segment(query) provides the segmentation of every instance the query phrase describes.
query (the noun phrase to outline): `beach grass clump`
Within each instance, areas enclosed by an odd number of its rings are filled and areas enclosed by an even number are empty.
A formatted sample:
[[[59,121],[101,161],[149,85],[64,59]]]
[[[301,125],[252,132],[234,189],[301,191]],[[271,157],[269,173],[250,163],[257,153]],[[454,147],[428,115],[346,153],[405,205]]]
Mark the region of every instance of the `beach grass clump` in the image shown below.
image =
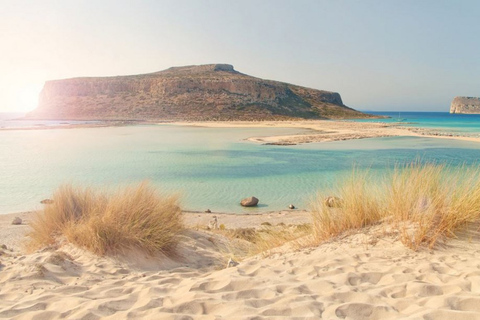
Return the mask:
[[[338,186],[333,193],[341,199],[341,206],[331,206],[325,199],[325,194],[319,194],[312,202],[313,233],[317,242],[324,241],[350,230],[362,228],[384,221],[392,223],[400,233],[402,242],[413,250],[425,245],[431,248],[441,239],[455,236],[458,231],[480,220],[480,166],[464,166],[454,167],[441,164],[421,163],[417,161],[410,164],[399,166],[379,177],[366,172],[354,170],[351,176]]]
[[[177,235],[184,229],[181,212],[178,202],[178,197],[171,195],[163,195],[146,182],[125,188],[112,193],[99,191],[88,188],[75,187],[71,185],[64,185],[58,188],[54,194],[52,203],[45,205],[44,210],[37,213],[36,217],[31,224],[32,230],[29,235],[29,248],[38,248],[56,244],[59,240],[64,239],[73,244],[87,249],[99,255],[114,254],[131,249],[140,249],[152,254],[159,252],[169,255],[174,253],[177,242]]]
[[[376,185],[372,185],[369,180],[370,176],[367,170],[363,172],[354,169],[350,177],[340,184],[335,192],[334,203],[329,200],[329,196],[319,193],[315,199],[311,202],[311,210],[313,221],[313,230],[315,238],[319,241],[324,241],[342,233],[347,230],[358,229],[377,222],[381,219],[381,214],[379,204],[379,191]]]
[[[273,226],[269,223],[262,223],[260,228],[241,228],[218,230],[215,232],[223,235],[231,239],[238,239],[249,243],[248,249],[248,256],[256,255],[261,253],[265,256],[269,254],[271,250],[295,241],[311,234],[311,224],[293,225],[281,225]]]
[[[295,247],[301,247],[300,240],[311,234],[311,224],[302,224],[300,225],[294,225],[281,227],[277,226],[265,226],[257,231],[256,237],[254,243],[254,245],[251,249],[251,254],[257,254],[261,253],[265,257],[271,254],[273,249],[281,247],[287,244],[291,244]]]

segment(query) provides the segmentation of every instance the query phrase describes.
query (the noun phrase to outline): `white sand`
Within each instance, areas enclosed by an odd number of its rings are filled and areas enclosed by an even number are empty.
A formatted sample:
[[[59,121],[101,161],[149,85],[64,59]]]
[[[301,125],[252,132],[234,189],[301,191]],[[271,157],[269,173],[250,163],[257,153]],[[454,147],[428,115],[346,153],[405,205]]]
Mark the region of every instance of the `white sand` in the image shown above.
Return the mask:
[[[300,120],[298,121],[261,121],[255,122],[251,121],[213,122],[175,122],[176,125],[206,127],[272,127],[287,128],[310,129],[309,133],[294,135],[262,137],[251,137],[246,140],[258,143],[265,144],[299,144],[317,142],[323,142],[358,139],[397,136],[419,136],[432,138],[451,139],[467,141],[480,142],[480,137],[467,135],[455,134],[445,131],[438,131],[434,129],[428,129],[404,126],[400,126],[394,123],[382,123],[370,122],[366,123],[347,121],[307,120]]]
[[[21,251],[19,244],[28,229],[27,225],[11,226],[12,215],[0,216],[0,244],[5,243],[9,248],[0,257],[0,318],[17,319],[219,319],[274,319],[284,317],[290,319],[396,319],[400,318],[423,319],[480,319],[480,235],[474,231],[431,251],[414,252],[404,247],[397,239],[397,235],[380,226],[315,247],[297,250],[284,248],[267,257],[257,256],[244,259],[238,266],[224,269],[232,245],[225,238],[205,231],[188,231],[182,237],[181,256],[173,260],[161,257],[150,258],[138,253],[130,253],[128,258],[119,259],[98,257],[68,245],[55,250],[26,254]],[[220,221],[231,227],[258,224],[266,220],[289,223],[294,216],[301,224],[309,219],[307,212],[284,213],[250,216],[217,215]],[[185,217],[188,225],[200,225],[207,221],[196,213],[187,213]],[[29,214],[22,215],[28,221]]]

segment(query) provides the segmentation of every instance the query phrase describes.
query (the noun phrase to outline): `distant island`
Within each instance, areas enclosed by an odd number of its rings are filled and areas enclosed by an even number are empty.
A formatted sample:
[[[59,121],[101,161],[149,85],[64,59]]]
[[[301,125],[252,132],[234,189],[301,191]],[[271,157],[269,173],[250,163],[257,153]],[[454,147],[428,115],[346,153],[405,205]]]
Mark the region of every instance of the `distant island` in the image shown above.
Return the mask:
[[[173,67],[163,71],[141,75],[106,77],[89,77],[47,81],[40,95],[38,107],[25,117],[32,119],[80,120],[145,120],[192,121],[241,120],[246,121],[267,120],[312,119],[337,119],[374,117],[355,110],[344,105],[339,93],[313,89],[276,81],[266,80],[243,74],[235,70],[231,64],[210,64],[195,66]]]
[[[480,98],[476,97],[462,97],[458,96],[453,99],[453,100],[450,107],[450,113],[471,114],[480,114]]]

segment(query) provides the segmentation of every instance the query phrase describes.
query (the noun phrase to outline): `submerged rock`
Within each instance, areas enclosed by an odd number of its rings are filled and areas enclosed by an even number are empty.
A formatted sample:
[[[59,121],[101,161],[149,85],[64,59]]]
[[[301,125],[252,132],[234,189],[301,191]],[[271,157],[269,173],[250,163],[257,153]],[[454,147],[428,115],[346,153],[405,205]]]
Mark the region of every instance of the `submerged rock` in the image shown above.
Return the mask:
[[[242,200],[240,204],[245,207],[252,207],[257,205],[259,201],[259,199],[253,196],[251,197],[249,197]]]

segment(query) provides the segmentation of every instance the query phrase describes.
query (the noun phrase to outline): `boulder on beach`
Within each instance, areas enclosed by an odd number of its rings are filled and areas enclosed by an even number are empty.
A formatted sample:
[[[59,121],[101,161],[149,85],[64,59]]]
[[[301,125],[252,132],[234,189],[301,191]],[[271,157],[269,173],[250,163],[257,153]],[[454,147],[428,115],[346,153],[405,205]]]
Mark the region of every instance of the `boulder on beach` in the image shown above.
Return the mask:
[[[12,225],[21,225],[22,223],[22,219],[19,217],[15,217],[12,222]]]
[[[242,200],[240,204],[245,207],[252,207],[257,205],[259,201],[259,199],[253,196],[251,197],[249,197]]]

